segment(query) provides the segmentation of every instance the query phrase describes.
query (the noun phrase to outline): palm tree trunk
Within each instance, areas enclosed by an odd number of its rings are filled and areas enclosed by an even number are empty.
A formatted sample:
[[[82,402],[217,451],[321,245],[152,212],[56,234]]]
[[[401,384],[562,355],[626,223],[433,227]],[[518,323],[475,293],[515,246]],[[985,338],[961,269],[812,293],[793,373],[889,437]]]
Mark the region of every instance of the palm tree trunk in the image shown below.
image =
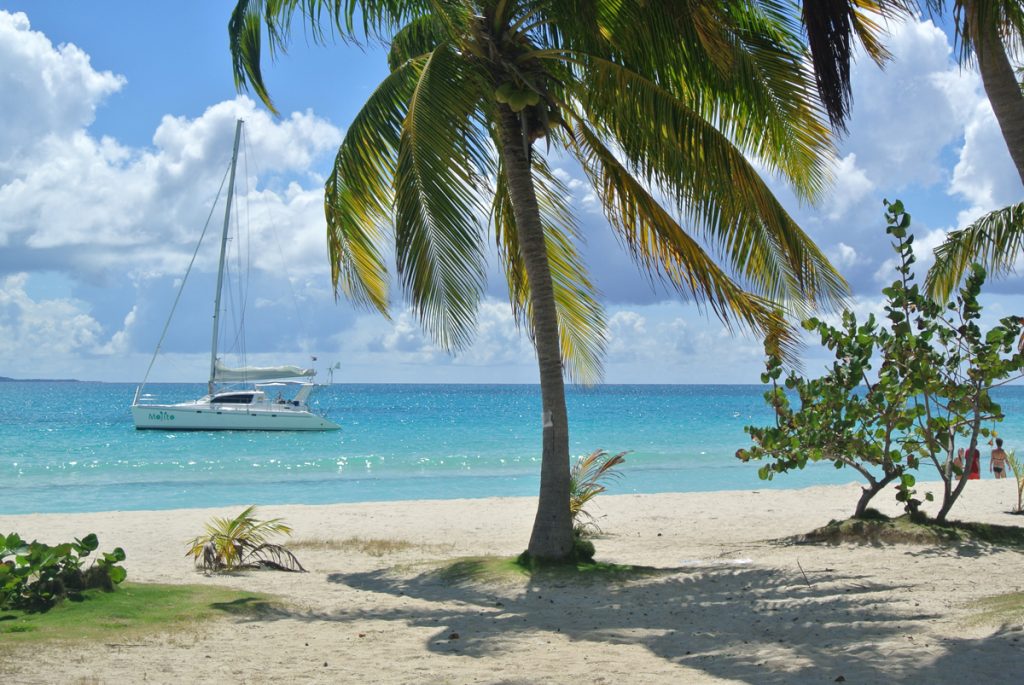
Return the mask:
[[[983,84],[1011,156],[1011,157],[1024,184],[1024,95],[1014,73],[996,25],[991,22],[974,22],[972,36]]]
[[[500,105],[500,152],[519,238],[520,249],[528,277],[535,346],[538,358],[542,403],[542,456],[539,503],[528,548],[531,557],[548,560],[565,560],[572,550],[572,521],[569,509],[569,482],[568,423],[556,308],[544,234],[531,171],[531,164],[517,116],[506,105]]]

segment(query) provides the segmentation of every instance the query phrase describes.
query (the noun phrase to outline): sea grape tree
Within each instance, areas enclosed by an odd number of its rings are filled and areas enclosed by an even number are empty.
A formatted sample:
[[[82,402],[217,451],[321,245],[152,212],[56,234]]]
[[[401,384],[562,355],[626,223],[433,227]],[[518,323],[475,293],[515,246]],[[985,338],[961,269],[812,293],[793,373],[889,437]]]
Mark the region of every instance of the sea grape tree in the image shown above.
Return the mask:
[[[854,515],[861,518],[875,494],[895,483],[898,498],[913,515],[921,503],[915,496],[916,473],[942,479],[944,495],[935,519],[942,522],[968,482],[965,473],[951,458],[959,446],[973,450],[1003,416],[989,391],[1020,376],[1024,358],[1017,346],[1022,320],[1015,316],[1005,317],[984,334],[980,324],[982,309],[978,299],[986,275],[983,268],[974,264],[955,300],[943,304],[927,298],[914,281],[911,218],[900,202],[886,203],[887,230],[897,254],[897,279],[882,291],[886,298],[883,323],[870,314],[862,324],[852,311],[844,311],[838,326],[813,318],[804,321],[804,328],[817,334],[835,358],[823,377],[806,379],[795,371],[784,372],[781,360],[769,343],[764,382],[771,385],[764,397],[776,414],[773,426],[747,426],[753,445],[736,453],[742,461],[764,461],[758,474],[764,479],[823,460],[858,472],[866,481]]]
[[[128,576],[125,568],[119,565],[126,558],[124,550],[118,546],[111,552],[98,553],[87,567],[86,562],[99,547],[97,535],[90,533],[82,538],[52,546],[37,541],[27,542],[16,533],[0,534],[0,610],[13,609],[34,612],[46,611],[65,598],[81,599],[83,591],[94,589],[111,591]]]

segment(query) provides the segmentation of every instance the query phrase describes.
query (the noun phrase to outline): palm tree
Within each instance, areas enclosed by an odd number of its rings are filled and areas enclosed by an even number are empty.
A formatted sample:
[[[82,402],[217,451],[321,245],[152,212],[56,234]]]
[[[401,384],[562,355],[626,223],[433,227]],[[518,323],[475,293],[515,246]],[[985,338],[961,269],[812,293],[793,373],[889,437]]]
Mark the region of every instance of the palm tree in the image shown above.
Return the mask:
[[[1024,183],[1024,94],[1012,67],[1010,55],[1021,57],[1024,37],[1024,5],[1018,0],[954,0],[950,3],[955,25],[961,65],[976,62],[987,95],[1019,175]],[[870,56],[881,65],[889,56],[880,39],[878,17],[892,18],[912,15],[920,5],[916,0],[803,0],[801,16],[805,27],[820,96],[835,127],[844,129],[849,113],[851,88],[850,75],[853,36],[859,38]],[[946,0],[925,0],[924,5],[930,11],[942,13],[948,10]]]
[[[456,351],[470,342],[483,285],[487,216],[507,278],[513,312],[532,337],[538,357],[542,402],[542,460],[539,504],[528,550],[535,557],[560,561],[572,552],[572,520],[569,509],[568,423],[563,376],[587,382],[600,378],[605,316],[577,251],[581,231],[537,141],[573,156],[594,185],[609,221],[641,267],[727,322],[767,335],[790,349],[796,338],[783,313],[836,304],[845,295],[844,281],[778,202],[745,155],[787,178],[801,197],[814,199],[826,183],[830,135],[802,60],[798,31],[781,14],[744,2],[584,0],[239,0],[228,25],[237,85],[252,90],[273,110],[260,67],[264,26],[271,52],[286,50],[293,17],[300,14],[312,39],[324,43],[332,36],[388,42],[390,71],[349,126],[326,185],[325,205],[333,284],[355,301],[386,313],[389,305],[387,255],[393,233],[397,275],[425,330],[441,345]]]
[[[1010,55],[1020,58],[1024,53],[1024,5],[1018,0],[955,0],[951,3],[961,64],[977,63],[982,82],[1012,159],[1024,183],[1024,92],[1011,64]],[[911,0],[803,0],[803,16],[820,95],[835,127],[842,128],[849,113],[851,41],[854,34],[859,37],[872,57],[881,62],[886,56],[868,11],[891,16],[911,14],[919,4]],[[938,301],[946,301],[971,263],[979,259],[993,274],[1005,273],[1010,270],[1024,247],[1024,204],[1016,204],[986,214],[964,229],[952,232],[935,252],[936,262],[928,274],[925,285],[929,295]],[[928,10],[942,13],[948,9],[945,0],[925,0]]]
[[[1018,0],[956,0],[953,4],[959,42],[961,63],[969,62],[972,56],[976,60],[984,88],[1020,178],[1024,183],[1024,93],[1011,65],[1010,56],[1023,57],[1022,40],[1024,36],[1024,5]],[[944,3],[940,0],[930,0],[941,9]]]
[[[955,3],[958,36],[961,40],[961,61],[967,60],[973,50],[986,92],[1018,173],[1024,183],[1024,93],[1007,55],[1013,54],[1019,59],[1024,53],[1021,48],[1024,40],[1024,6],[1017,0],[959,0]],[[948,298],[972,262],[978,261],[995,275],[1008,273],[1024,249],[1024,203],[1018,203],[988,213],[966,227],[950,233],[943,244],[935,250],[935,262],[926,279],[926,290],[936,300]]]

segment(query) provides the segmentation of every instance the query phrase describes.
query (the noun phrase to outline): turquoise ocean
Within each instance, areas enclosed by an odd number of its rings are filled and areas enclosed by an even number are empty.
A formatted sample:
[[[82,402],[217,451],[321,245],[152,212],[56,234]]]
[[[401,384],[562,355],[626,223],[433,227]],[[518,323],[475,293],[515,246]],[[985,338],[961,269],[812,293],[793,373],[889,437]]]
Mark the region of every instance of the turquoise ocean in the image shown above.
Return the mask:
[[[80,382],[0,382],[0,513],[72,512],[291,503],[321,503],[536,495],[538,488],[540,433],[539,387],[527,385],[334,385],[314,391],[313,407],[342,425],[342,431],[322,433],[200,432],[135,431],[128,411],[135,385]],[[612,452],[629,451],[620,479],[610,484],[610,494],[805,487],[809,485],[857,481],[856,473],[821,464],[765,482],[757,478],[757,465],[740,463],[733,453],[748,444],[744,425],[766,425],[771,419],[761,386],[713,385],[605,385],[568,390],[572,455],[582,455],[600,447]],[[996,427],[1010,449],[1024,443],[1024,387],[1006,387],[995,393],[1008,419]],[[155,384],[146,387],[163,401],[189,400],[202,395],[206,386],[194,384]]]

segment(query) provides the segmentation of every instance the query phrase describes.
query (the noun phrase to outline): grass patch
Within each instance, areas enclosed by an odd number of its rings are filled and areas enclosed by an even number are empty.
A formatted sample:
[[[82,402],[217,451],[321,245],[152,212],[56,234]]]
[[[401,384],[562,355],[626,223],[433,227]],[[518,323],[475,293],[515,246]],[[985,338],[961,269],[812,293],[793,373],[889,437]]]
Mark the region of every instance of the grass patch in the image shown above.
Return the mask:
[[[1016,592],[982,598],[974,604],[976,610],[970,621],[976,624],[1010,626],[1008,625],[1024,625],[1024,592]]]
[[[518,580],[575,582],[584,583],[606,583],[612,581],[623,581],[654,574],[659,570],[649,567],[624,565],[601,562],[584,562],[564,564],[544,564],[531,566],[520,562],[516,557],[494,557],[487,556],[464,558],[445,563],[436,570],[440,579],[452,585],[473,582],[504,582]]]
[[[342,540],[318,538],[304,539],[290,542],[289,547],[293,549],[306,549],[316,551],[331,551],[354,552],[379,557],[404,551],[416,547],[413,543],[399,539],[385,539],[350,537]]]
[[[941,524],[928,520],[913,520],[908,516],[891,518],[875,513],[870,518],[830,521],[827,525],[789,540],[799,543],[912,544],[940,545],[983,544],[1014,548],[1024,551],[1024,527],[968,522],[951,521]]]
[[[504,581],[528,578],[529,574],[527,570],[518,565],[515,558],[497,557],[469,557],[448,562],[438,568],[437,574],[440,579],[451,584],[459,584],[470,582]]]
[[[344,539],[309,538],[291,541],[288,546],[292,550],[337,551],[363,554],[374,557],[380,557],[418,548],[427,548],[427,546],[417,544],[401,539],[387,539],[351,537]],[[436,545],[429,548],[433,549],[449,549],[453,546]]]
[[[169,630],[227,614],[252,616],[271,609],[271,598],[267,595],[243,592],[204,585],[168,585],[124,583],[114,592],[91,590],[84,593],[80,601],[66,600],[44,613],[27,613],[19,611],[0,611],[0,641],[7,645],[42,642],[51,640],[92,641],[114,640],[118,642],[152,633]]]

